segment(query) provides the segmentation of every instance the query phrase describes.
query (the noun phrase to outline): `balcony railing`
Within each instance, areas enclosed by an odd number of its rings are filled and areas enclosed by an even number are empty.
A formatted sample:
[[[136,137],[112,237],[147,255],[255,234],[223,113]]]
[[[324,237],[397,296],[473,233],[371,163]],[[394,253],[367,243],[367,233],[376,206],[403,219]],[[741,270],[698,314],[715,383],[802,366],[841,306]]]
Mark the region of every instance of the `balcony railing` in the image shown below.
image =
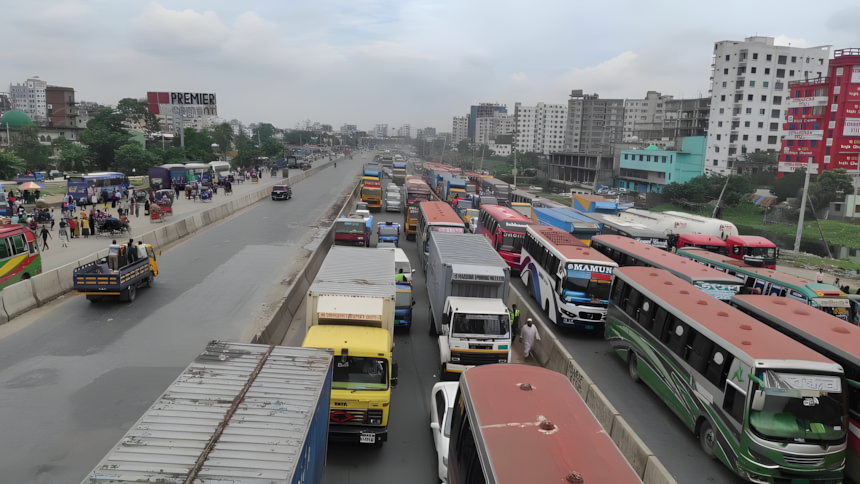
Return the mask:
[[[844,49],[839,49],[834,51],[834,57],[836,58],[846,56],[860,56],[860,48],[848,48]]]
[[[812,85],[829,84],[829,76],[827,77],[821,77],[805,80],[789,81],[788,85],[790,88],[795,86],[806,85]]]

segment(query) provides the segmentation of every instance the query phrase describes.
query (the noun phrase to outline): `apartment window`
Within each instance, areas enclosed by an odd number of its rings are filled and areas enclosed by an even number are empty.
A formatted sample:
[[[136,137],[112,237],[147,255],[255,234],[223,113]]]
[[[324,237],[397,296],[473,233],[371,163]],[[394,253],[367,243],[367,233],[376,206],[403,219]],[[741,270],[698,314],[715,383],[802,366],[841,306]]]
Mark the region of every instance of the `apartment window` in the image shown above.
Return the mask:
[[[725,82],[722,82],[722,87],[725,88],[727,87],[727,82],[723,81]]]
[[[823,64],[823,59],[818,59],[818,65],[822,66]]]
[[[785,65],[787,62],[787,56],[781,55],[778,57],[777,63],[781,65]]]
[[[755,87],[755,81],[749,81],[749,87]]]
[[[660,157],[662,158],[662,163],[666,163],[666,159],[667,157],[665,156]]]
[[[730,61],[730,55],[725,55],[725,61]]]
[[[719,114],[724,114],[724,108],[720,108],[719,110]]]
[[[723,103],[726,99],[726,96],[725,95],[721,95],[721,100]]]
[[[765,75],[769,75],[770,73],[770,68],[765,68]]]
[[[715,153],[719,153],[720,149],[718,146],[716,146],[714,147]]]
[[[794,70],[790,70],[789,72],[789,76],[791,77],[795,75],[795,71]]]
[[[792,63],[796,63],[796,62],[797,57],[792,55],[791,60]]]
[[[748,121],[746,121],[744,125],[744,127],[745,127],[749,128],[750,126],[750,122]]]
[[[750,72],[752,73],[750,74],[755,74],[757,69],[755,68],[757,67],[751,67]]]
[[[751,114],[752,112],[752,108],[746,108],[746,112],[744,113],[748,114]]]
[[[721,140],[721,134],[717,134],[716,137],[717,140]]]
[[[729,69],[727,68],[725,68],[724,71],[724,75],[728,75],[729,71],[728,73]]]
[[[772,60],[772,56],[771,54],[767,54],[766,57],[766,61],[770,61]]]
[[[776,77],[779,78],[784,78],[785,76],[785,69],[777,69],[776,73]]]
[[[766,114],[766,110],[764,109],[760,109],[759,112],[760,115],[764,115]],[[760,122],[759,124],[761,124]]]
[[[778,123],[770,123],[770,127],[769,130],[772,131],[778,131]]]
[[[771,118],[780,118],[780,110],[778,109],[776,109],[771,111]]]
[[[777,136],[769,136],[768,139],[768,144],[777,144]]]
[[[713,160],[713,166],[717,166],[718,164],[718,160],[714,159],[716,160]]]
[[[748,141],[749,137],[749,136],[745,134],[744,136],[743,134],[742,140],[744,141]]]
[[[745,74],[746,70],[746,68],[744,67],[738,67],[737,75],[740,75]]]
[[[718,121],[718,127],[722,127],[723,126],[723,122],[722,121]]]
[[[755,60],[759,59],[758,58],[758,53],[753,53],[752,55],[752,59]]]
[[[762,136],[760,135],[756,135],[756,141],[761,142],[762,140]]]
[[[747,101],[753,101],[754,99],[754,95],[750,94],[747,97]]]

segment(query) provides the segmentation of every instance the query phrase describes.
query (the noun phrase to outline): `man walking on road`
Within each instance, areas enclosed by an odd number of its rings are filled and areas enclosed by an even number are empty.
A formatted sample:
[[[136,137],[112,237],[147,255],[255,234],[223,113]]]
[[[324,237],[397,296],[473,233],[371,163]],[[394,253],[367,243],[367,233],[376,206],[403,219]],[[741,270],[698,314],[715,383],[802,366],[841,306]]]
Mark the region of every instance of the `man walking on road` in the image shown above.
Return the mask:
[[[538,333],[536,326],[534,326],[531,318],[528,318],[526,324],[522,329],[522,334],[521,338],[524,345],[524,357],[529,358],[531,349],[535,341],[541,339]]]
[[[515,303],[509,311],[510,315],[512,337],[516,337],[518,333],[519,327],[519,321],[520,313]]]
[[[41,250],[48,250],[49,248],[47,244],[47,240],[50,236],[52,239],[52,237],[46,227],[42,227],[40,234],[43,241],[43,249]]]

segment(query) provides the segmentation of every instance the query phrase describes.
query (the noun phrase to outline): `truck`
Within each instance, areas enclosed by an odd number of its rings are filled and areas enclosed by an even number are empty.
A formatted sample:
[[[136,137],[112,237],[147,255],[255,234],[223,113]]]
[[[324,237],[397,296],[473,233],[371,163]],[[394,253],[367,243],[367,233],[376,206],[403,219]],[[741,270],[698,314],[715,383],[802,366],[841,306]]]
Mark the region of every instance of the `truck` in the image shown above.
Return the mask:
[[[408,282],[396,282],[396,295],[395,318],[395,327],[403,327],[405,331],[410,331],[412,322],[412,310],[415,303],[412,297],[412,284]]]
[[[331,418],[329,433],[331,440],[371,444],[386,442],[392,387],[397,385],[397,366],[393,356],[393,337],[396,300],[394,249],[379,249],[368,251],[350,247],[335,246],[330,249],[307,293],[306,306],[307,331],[302,347],[333,348],[336,361],[331,400]]]
[[[430,247],[426,281],[430,310],[429,334],[437,337],[440,355],[440,375],[443,380],[455,377],[467,369],[477,365],[497,363],[510,363],[512,339],[510,317],[506,305],[509,294],[510,268],[503,258],[488,244],[482,235],[472,234],[461,235],[431,232],[429,243]]]
[[[375,178],[378,183],[381,179],[381,169],[378,164],[374,163],[364,164],[362,174],[363,178],[366,177],[371,178]]]
[[[335,220],[335,245],[369,247],[372,230],[373,217],[368,214],[366,218],[362,213],[350,213],[349,217],[343,216]]]
[[[301,348],[213,341],[179,376],[83,480],[81,484],[112,484],[123,482],[197,483],[262,482],[270,484],[321,483],[327,447],[332,383],[335,372],[335,357],[330,349]]]
[[[406,162],[396,162],[396,160],[393,164],[393,182],[398,185],[402,186],[404,184],[406,175]]]
[[[384,222],[378,222],[377,229],[378,243],[388,242],[393,243],[395,247],[399,247],[400,228],[400,224],[394,222],[386,221]]]
[[[360,192],[361,194],[361,201],[367,203],[370,210],[374,210],[381,211],[382,207],[382,189],[379,181],[365,180]]]
[[[463,180],[455,178],[450,179],[446,180],[446,188],[445,193],[444,200],[450,203],[456,198],[466,198],[466,182]]]
[[[73,274],[73,288],[92,302],[99,301],[107,297],[114,298],[127,302],[135,301],[137,287],[150,287],[158,273],[156,253],[151,245],[146,244],[130,247],[126,244],[109,247],[108,256],[88,263],[74,269]],[[136,251],[130,263],[130,250]],[[143,247],[144,251],[139,250]]]
[[[588,245],[594,235],[601,235],[602,225],[592,219],[571,210],[555,208],[550,208],[532,207],[530,218],[536,223],[555,227],[567,232]]]

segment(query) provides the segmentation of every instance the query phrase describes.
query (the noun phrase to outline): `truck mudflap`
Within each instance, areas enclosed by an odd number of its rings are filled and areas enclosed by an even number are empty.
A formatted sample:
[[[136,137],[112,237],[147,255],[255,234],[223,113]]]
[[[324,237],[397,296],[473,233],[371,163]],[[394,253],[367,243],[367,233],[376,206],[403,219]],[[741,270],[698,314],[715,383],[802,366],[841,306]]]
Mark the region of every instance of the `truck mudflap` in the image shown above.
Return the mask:
[[[329,429],[329,441],[350,443],[371,444],[381,443],[387,441],[387,427],[352,426],[338,425],[330,422]]]

